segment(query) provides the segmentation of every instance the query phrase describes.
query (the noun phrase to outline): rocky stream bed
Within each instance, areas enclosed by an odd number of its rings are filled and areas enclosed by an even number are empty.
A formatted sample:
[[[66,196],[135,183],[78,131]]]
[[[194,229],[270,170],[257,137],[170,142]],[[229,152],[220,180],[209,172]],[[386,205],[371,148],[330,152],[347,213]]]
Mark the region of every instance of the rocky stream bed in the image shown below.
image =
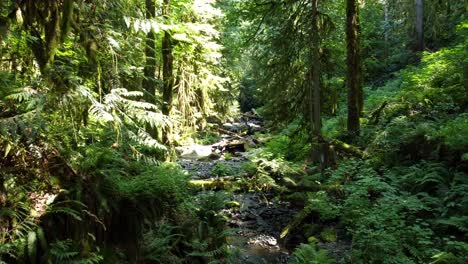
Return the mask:
[[[228,217],[228,225],[234,230],[233,235],[228,237],[228,246],[235,247],[240,253],[239,262],[252,264],[271,263],[288,263],[290,256],[290,246],[279,238],[283,228],[289,224],[297,211],[288,203],[274,199],[273,194],[253,192],[237,192],[231,195],[237,206],[225,209],[221,212]],[[192,180],[222,180],[222,176],[216,177],[210,174],[214,167],[220,164],[229,167],[234,176],[242,171],[242,164],[247,161],[246,146],[255,147],[256,142],[251,134],[262,129],[261,120],[254,118],[250,115],[235,122],[224,124],[220,130],[221,134],[218,142],[211,145],[197,145],[185,146],[179,149],[179,163],[191,176]],[[229,159],[225,159],[225,153],[229,153]]]

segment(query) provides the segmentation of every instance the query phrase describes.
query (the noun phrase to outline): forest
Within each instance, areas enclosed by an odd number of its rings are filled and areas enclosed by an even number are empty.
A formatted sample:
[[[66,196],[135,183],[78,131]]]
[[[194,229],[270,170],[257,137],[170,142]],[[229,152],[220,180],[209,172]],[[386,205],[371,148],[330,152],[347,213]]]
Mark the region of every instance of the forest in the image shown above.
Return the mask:
[[[326,264],[331,263],[414,264],[468,264],[468,17],[468,4],[460,0],[0,0],[0,264],[140,264],[159,263]]]

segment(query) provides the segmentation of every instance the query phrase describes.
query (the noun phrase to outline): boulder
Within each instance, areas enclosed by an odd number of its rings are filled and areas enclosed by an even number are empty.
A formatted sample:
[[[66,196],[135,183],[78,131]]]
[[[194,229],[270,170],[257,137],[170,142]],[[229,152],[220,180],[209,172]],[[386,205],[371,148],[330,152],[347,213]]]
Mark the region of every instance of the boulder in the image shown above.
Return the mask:
[[[211,146],[197,145],[192,145],[190,146],[184,147],[181,151],[180,157],[184,159],[192,159],[196,160],[205,158],[209,157],[212,153],[211,148]]]

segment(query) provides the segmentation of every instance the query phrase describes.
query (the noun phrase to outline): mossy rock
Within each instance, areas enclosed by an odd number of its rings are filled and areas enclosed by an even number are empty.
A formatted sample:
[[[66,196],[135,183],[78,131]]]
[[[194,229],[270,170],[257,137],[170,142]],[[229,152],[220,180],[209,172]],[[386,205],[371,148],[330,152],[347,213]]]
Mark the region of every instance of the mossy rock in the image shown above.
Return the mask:
[[[307,240],[309,244],[318,244],[319,240],[315,237],[313,236],[309,236]]]
[[[335,228],[331,227],[327,228],[325,228],[320,234],[321,239],[326,242],[335,242],[337,241],[337,237]]]

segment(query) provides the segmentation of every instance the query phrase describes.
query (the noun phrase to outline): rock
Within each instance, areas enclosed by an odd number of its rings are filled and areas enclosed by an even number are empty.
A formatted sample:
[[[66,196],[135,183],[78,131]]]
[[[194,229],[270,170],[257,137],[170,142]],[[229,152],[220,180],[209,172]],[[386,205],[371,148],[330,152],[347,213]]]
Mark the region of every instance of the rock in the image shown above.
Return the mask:
[[[233,153],[237,151],[244,152],[246,148],[245,147],[245,142],[242,140],[224,140],[212,145],[212,147],[211,147],[214,152],[220,151],[221,152],[228,152]]]
[[[278,244],[276,239],[273,237],[269,237],[265,239],[265,241],[268,245],[272,246],[276,246]]]
[[[217,160],[221,158],[221,155],[220,154],[216,152],[212,152],[208,157],[212,160]]]
[[[279,249],[277,239],[274,237],[269,235],[261,234],[257,236],[249,239],[247,243],[251,245],[256,245],[261,247],[268,248]]]
[[[192,159],[196,160],[202,158],[207,157],[212,153],[211,148],[211,146],[197,145],[193,145],[183,148],[182,152],[180,155],[181,158],[186,159]]]
[[[250,122],[247,123],[247,124],[250,134],[251,134],[262,131],[263,130],[261,126],[257,124]]]
[[[233,126],[233,124],[231,123],[226,123],[222,125],[222,128],[226,130],[231,131],[231,130]]]

